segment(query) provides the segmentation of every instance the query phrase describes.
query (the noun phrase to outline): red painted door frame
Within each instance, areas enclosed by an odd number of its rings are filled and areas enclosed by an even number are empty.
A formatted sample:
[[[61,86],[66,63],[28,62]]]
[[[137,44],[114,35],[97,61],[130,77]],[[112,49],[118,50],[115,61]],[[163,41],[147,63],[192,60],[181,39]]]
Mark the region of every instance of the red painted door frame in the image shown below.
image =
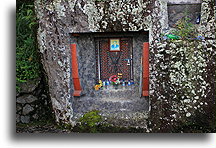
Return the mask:
[[[80,82],[78,70],[78,66],[77,55],[76,44],[72,44],[70,45],[71,49],[71,66],[73,83],[74,87],[74,91],[73,96],[81,96],[81,92],[82,90]]]
[[[143,45],[142,65],[143,66],[142,69],[143,69],[142,74],[142,96],[149,96],[149,44],[148,42],[144,42]]]

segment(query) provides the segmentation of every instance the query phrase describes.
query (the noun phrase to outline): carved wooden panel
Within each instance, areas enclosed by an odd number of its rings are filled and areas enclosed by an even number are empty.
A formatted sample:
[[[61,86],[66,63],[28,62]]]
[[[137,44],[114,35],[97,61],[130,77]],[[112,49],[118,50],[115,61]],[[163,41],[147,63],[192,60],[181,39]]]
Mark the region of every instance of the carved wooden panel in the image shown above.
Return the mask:
[[[118,73],[122,73],[123,75],[123,77],[121,77],[125,80],[129,80],[132,79],[132,68],[133,64],[132,55],[132,39],[130,38],[119,38],[120,40],[120,51],[116,52],[110,52],[110,39],[112,38],[105,38],[103,39],[97,39],[96,42],[96,63],[97,69],[96,67],[97,77],[98,79],[105,80],[109,79],[109,77],[113,75],[117,75]]]

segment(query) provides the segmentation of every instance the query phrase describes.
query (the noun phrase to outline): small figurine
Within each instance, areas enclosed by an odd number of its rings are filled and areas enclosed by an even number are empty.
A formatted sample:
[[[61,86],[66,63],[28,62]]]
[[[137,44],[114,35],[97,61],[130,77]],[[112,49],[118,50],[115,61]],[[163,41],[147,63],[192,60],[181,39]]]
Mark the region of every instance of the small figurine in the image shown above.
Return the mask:
[[[97,84],[94,86],[95,90],[99,90],[102,86],[103,88],[103,84],[102,80],[99,80],[99,84]]]
[[[99,80],[99,84],[101,88],[103,85],[102,80]]]
[[[122,73],[118,73],[118,79],[122,79]]]
[[[94,86],[95,90],[99,90],[100,88],[100,84],[97,84]]]

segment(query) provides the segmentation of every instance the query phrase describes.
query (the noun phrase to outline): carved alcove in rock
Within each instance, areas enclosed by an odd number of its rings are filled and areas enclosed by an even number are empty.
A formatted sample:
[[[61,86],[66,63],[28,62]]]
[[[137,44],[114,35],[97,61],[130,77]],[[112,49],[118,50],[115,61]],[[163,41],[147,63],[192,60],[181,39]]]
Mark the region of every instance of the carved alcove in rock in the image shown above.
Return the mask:
[[[139,31],[135,32],[117,32],[95,33],[71,33],[71,43],[76,44],[78,69],[79,77],[82,89],[81,96],[77,97],[74,97],[73,109],[75,114],[80,113],[84,113],[88,111],[95,110],[99,110],[103,113],[122,113],[120,112],[129,113],[139,113],[144,112],[149,110],[149,102],[148,97],[142,97],[142,57],[143,43],[148,42],[149,38],[147,31]],[[109,77],[113,75],[118,75],[118,72],[122,74],[121,84],[120,84],[115,87],[112,85],[105,85],[99,90],[94,89],[95,84],[100,80],[104,83],[108,81]],[[110,42],[112,39],[119,40],[119,44],[120,46],[119,51],[110,51]],[[133,80],[134,84],[129,85]]]
[[[191,108],[185,111],[181,106],[192,106],[181,99],[177,100],[173,99],[178,90],[184,86],[170,86],[171,77],[169,68],[174,62],[168,58],[172,56],[169,47],[178,49],[174,42],[169,42],[161,39],[161,35],[168,26],[168,17],[167,0],[119,0],[108,0],[100,2],[93,0],[58,0],[48,1],[38,0],[34,2],[39,20],[38,39],[43,65],[48,77],[50,95],[57,122],[68,123],[74,125],[76,118],[80,116],[85,112],[92,109],[101,109],[105,117],[111,115],[117,118],[116,109],[121,113],[115,121],[119,122],[121,118],[125,120],[119,124],[129,122],[125,125],[133,125],[141,127],[147,127],[146,119],[151,120],[151,124],[155,129],[155,131],[167,131],[172,130],[174,124],[184,121],[187,113],[193,114],[195,109]],[[121,100],[110,99],[110,101],[97,99],[104,94],[109,97],[112,92],[108,93],[108,90],[104,90],[94,91],[94,86],[99,78],[106,78],[105,75],[98,77],[97,63],[98,58],[97,54],[98,44],[106,47],[110,39],[120,39],[119,41],[125,42],[124,36],[132,42],[133,52],[132,56],[133,60],[133,71],[131,75],[135,82],[134,86],[130,88],[135,87],[133,95],[135,101],[140,91],[138,88],[140,75],[140,58],[143,45],[143,42],[149,42],[149,100],[144,98],[139,98],[135,106],[130,101]],[[209,98],[213,98],[214,87],[212,79],[215,75],[209,67],[214,66],[213,58],[215,47],[215,37],[214,33],[215,28],[213,0],[203,0],[201,7],[201,21],[199,25],[199,33],[209,40],[199,42],[198,46],[206,54],[202,54],[207,61],[203,71],[197,71],[196,75],[202,78],[204,87],[200,89],[204,93],[205,97],[200,96],[203,94],[195,92],[201,91],[194,85],[193,95],[190,99],[199,98],[196,102],[206,102]],[[80,97],[74,96],[75,89],[73,73],[79,76],[83,96]],[[77,58],[78,71],[71,70],[74,65],[72,61]],[[71,47],[76,47],[76,54],[71,54]],[[180,0],[186,2],[190,0]],[[208,92],[203,88],[208,88]],[[123,92],[122,95],[129,94]],[[123,89],[117,89],[119,92]],[[175,68],[174,73],[177,72]],[[148,35],[144,34],[148,32]]]
[[[179,19],[187,17],[188,18],[190,23],[197,24],[201,23],[200,22],[201,16],[201,5],[202,1],[200,0],[193,0],[189,1],[168,1],[167,6],[168,16],[169,26],[171,27],[175,27],[175,25]]]

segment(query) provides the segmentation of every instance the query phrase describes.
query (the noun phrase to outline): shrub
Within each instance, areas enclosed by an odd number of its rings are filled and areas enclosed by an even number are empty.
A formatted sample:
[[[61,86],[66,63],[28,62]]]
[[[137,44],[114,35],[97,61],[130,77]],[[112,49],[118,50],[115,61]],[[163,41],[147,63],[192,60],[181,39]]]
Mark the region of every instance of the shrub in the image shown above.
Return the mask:
[[[36,21],[36,17],[34,11],[34,7],[35,6],[24,3],[23,4],[18,6],[16,14],[16,90],[19,91],[19,84],[38,77],[40,76],[40,71],[39,56],[37,50],[37,46],[36,33],[38,25]]]
[[[172,32],[172,33],[176,35],[176,36],[180,36],[182,40],[196,38],[198,34],[198,32],[196,26],[194,24],[190,23],[190,18],[186,17],[182,17],[184,18],[179,19],[175,25],[175,29],[177,29]]]
[[[88,112],[87,113],[83,115],[84,116],[80,118],[79,121],[82,124],[79,126],[82,132],[86,132],[95,133],[100,132],[98,128],[98,126],[102,121],[102,117],[103,116],[99,115],[99,111],[95,110]]]

